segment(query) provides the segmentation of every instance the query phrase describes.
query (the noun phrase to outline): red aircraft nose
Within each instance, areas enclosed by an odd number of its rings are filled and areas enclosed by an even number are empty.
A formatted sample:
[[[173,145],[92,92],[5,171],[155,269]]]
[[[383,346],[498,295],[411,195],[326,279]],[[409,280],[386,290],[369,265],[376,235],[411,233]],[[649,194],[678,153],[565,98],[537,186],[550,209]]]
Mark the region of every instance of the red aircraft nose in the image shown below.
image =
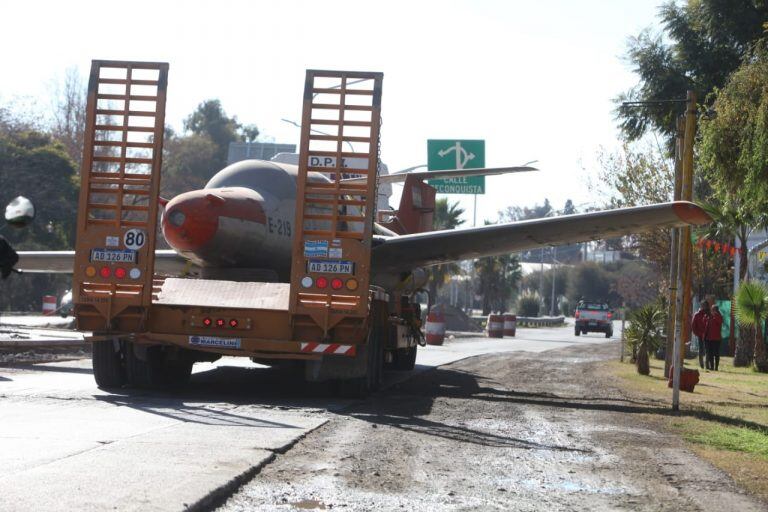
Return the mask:
[[[216,233],[223,199],[219,197],[201,190],[197,190],[179,195],[167,203],[162,220],[162,228],[164,237],[174,249],[186,251],[193,251],[201,248],[208,244]]]

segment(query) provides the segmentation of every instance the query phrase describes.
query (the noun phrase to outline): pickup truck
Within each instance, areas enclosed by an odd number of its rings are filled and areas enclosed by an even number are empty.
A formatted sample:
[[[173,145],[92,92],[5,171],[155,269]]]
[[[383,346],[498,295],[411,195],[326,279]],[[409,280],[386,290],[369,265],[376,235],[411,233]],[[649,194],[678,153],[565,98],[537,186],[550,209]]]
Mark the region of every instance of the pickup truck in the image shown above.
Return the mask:
[[[580,301],[575,311],[575,335],[585,334],[589,332],[604,332],[607,339],[613,336],[612,312],[608,304],[602,302],[592,301]]]

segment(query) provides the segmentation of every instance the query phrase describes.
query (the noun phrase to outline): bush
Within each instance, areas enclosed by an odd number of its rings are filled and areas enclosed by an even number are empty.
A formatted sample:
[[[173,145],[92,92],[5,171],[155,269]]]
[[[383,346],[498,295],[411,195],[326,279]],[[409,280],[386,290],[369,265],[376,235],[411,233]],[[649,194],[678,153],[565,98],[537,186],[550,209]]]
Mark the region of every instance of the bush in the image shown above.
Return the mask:
[[[654,353],[661,345],[663,337],[661,333],[664,327],[664,314],[656,302],[645,305],[631,313],[629,323],[624,332],[626,341],[635,358],[638,374],[645,375],[650,374],[649,354]]]
[[[538,316],[540,308],[542,307],[542,302],[540,296],[535,292],[526,291],[521,294],[517,302],[517,314],[524,317],[533,317]]]

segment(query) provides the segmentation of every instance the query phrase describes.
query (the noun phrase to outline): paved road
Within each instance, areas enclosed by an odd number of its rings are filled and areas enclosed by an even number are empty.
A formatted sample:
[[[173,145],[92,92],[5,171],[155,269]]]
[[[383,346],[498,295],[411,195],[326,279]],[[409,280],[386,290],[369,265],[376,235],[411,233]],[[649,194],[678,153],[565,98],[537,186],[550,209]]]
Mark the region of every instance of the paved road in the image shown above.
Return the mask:
[[[196,365],[190,387],[176,393],[136,391],[109,394],[95,388],[89,360],[80,360],[0,368],[0,510],[179,510],[193,505],[204,506],[232,489],[309,432],[326,423],[330,414],[350,406],[354,401],[330,398],[323,386],[299,384],[284,372],[254,365],[247,360],[227,358],[216,363]],[[519,329],[516,339],[465,338],[450,340],[443,347],[427,347],[419,352],[417,372],[478,354],[514,351],[537,352],[577,344],[612,342],[597,334],[575,338],[571,328]],[[386,378],[389,384],[407,379],[409,374],[393,373]]]

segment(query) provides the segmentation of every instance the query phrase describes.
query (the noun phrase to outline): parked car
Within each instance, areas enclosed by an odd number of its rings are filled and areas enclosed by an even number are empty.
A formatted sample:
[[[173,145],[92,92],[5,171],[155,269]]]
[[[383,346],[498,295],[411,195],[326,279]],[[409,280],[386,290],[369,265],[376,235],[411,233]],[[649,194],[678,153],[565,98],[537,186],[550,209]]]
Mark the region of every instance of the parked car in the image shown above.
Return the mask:
[[[574,314],[575,322],[575,335],[585,334],[589,332],[604,332],[607,339],[613,336],[613,312],[607,303],[596,301],[588,301],[584,300],[579,302]]]

